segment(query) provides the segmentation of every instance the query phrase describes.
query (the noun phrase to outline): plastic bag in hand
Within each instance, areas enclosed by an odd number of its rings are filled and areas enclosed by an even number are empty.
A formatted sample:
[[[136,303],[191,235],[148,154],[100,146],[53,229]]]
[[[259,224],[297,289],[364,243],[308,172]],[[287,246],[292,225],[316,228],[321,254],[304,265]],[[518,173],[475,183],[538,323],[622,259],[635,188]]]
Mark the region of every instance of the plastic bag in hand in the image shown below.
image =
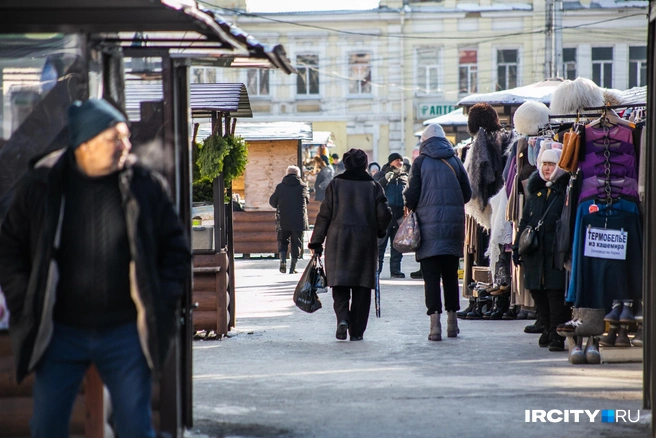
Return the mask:
[[[320,309],[322,305],[318,297],[317,293],[326,292],[326,279],[321,261],[319,255],[315,253],[305,269],[296,287],[294,294],[294,301],[297,307],[305,312],[312,313]]]
[[[416,213],[412,212],[401,219],[396,235],[393,242],[393,245],[396,250],[402,253],[414,252],[418,249],[421,243],[421,238],[419,226]]]

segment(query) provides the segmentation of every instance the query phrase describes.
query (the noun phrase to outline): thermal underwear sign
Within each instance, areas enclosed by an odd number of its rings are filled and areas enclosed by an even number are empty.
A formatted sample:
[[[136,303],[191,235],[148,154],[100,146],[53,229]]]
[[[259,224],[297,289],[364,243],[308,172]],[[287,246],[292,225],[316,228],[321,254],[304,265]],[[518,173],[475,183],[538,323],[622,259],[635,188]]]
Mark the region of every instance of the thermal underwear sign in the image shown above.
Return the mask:
[[[628,240],[628,233],[622,230],[605,229],[589,227],[586,231],[584,256],[608,259],[621,260],[626,260],[626,255]]]

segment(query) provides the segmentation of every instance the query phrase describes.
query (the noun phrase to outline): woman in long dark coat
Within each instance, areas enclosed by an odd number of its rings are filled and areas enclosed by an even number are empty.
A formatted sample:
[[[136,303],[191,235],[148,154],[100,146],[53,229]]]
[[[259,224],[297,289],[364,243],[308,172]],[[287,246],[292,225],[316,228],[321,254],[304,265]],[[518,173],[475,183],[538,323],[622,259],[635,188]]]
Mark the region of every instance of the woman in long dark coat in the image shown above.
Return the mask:
[[[564,351],[564,338],[557,334],[556,327],[570,319],[571,315],[570,309],[565,305],[565,272],[555,268],[554,257],[557,222],[560,218],[565,199],[565,193],[569,180],[569,175],[557,166],[561,152],[558,148],[542,151],[538,160],[538,169],[529,178],[527,187],[528,195],[513,248],[513,262],[524,266],[525,289],[529,290],[536,304],[540,320],[545,329],[539,339],[539,346],[548,347],[550,351]],[[527,226],[537,227],[544,214],[543,223],[538,231],[539,249],[530,255],[518,255],[519,237]]]
[[[309,246],[315,253],[322,254],[324,239],[326,243],[325,265],[328,284],[333,289],[334,308],[338,324],[336,334],[337,339],[345,340],[348,332],[352,341],[362,340],[367,324],[371,301],[371,291],[375,286],[375,276],[377,268],[377,239],[384,236],[391,218],[391,212],[382,188],[367,172],[367,156],[361,149],[352,149],[345,153],[342,160],[346,170],[332,179],[325,191],[325,198],[318,213]]]

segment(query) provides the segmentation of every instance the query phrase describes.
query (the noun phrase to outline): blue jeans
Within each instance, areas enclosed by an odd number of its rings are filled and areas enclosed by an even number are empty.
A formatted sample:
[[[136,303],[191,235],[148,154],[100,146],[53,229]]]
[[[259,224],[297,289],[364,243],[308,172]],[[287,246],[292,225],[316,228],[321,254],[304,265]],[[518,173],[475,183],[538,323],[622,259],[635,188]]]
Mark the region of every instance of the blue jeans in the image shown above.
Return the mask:
[[[107,387],[111,396],[116,432],[121,438],[136,437],[155,437],[151,416],[151,373],[140,346],[136,323],[130,323],[113,328],[93,330],[55,324],[53,337],[43,357],[36,367],[33,391],[34,403],[33,417],[30,422],[32,437],[65,438],[69,437],[69,425],[73,405],[85,372],[92,363],[96,365],[103,382]]]

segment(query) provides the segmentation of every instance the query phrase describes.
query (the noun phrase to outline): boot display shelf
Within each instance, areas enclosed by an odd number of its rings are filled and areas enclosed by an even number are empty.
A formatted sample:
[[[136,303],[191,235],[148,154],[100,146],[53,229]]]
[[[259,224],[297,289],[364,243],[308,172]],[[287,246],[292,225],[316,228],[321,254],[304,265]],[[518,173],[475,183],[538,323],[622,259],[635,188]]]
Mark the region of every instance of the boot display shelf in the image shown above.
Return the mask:
[[[643,362],[643,348],[634,346],[630,347],[606,347],[600,346],[599,349],[602,363],[615,363],[638,362]]]

